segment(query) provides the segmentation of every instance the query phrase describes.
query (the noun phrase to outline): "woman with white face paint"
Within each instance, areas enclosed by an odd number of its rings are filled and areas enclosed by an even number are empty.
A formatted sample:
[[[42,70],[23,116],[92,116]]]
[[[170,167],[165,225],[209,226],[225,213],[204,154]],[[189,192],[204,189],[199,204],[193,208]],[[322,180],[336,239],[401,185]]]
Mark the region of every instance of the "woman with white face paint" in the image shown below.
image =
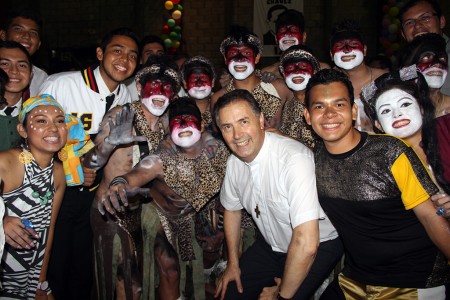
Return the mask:
[[[365,101],[365,109],[373,121],[375,129],[405,140],[415,151],[421,159],[428,167],[433,180],[440,190],[440,194],[432,196],[437,208],[437,214],[450,218],[450,197],[446,194],[450,193],[450,183],[444,178],[444,169],[448,163],[443,162],[450,154],[441,152],[440,143],[449,143],[442,140],[437,133],[434,115],[435,111],[428,95],[428,89],[426,80],[422,74],[416,71],[416,66],[414,65],[397,72],[387,73],[363,88],[362,94]]]
[[[448,56],[446,52],[446,43],[441,35],[433,33],[429,33],[417,37],[402,50],[400,65],[405,67],[416,64],[419,72],[423,75],[429,87],[430,93],[430,98],[435,108],[435,116],[436,118],[450,113],[450,96],[442,94],[440,90],[445,81],[448,74]]]
[[[314,148],[316,142],[318,137],[309,125],[305,121],[304,117],[305,105],[305,89],[309,80],[316,72],[320,70],[320,66],[317,60],[311,53],[308,47],[303,45],[294,45],[284,52],[280,58],[280,62],[279,69],[287,85],[294,95],[292,99],[287,101],[283,109],[282,120],[282,124],[280,130],[283,134],[287,135],[301,142],[311,148]]]

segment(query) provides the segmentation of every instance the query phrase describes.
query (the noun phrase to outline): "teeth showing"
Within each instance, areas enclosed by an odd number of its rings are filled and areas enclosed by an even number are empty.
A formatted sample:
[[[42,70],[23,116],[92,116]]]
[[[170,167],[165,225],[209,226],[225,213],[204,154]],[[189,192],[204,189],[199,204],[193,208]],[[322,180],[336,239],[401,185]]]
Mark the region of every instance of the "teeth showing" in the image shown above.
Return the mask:
[[[163,99],[157,98],[153,98],[155,99],[152,99],[153,104],[157,107],[161,107],[164,106],[165,101]]]
[[[57,137],[47,137],[43,140],[50,142],[55,142],[60,139]]]
[[[352,60],[357,56],[353,55],[351,56],[344,56],[342,57],[342,61],[351,61]]]
[[[238,65],[237,65],[233,68],[238,72],[242,72],[246,70],[247,68],[246,66]]]
[[[442,72],[440,71],[431,71],[427,73],[426,74],[426,75],[431,76],[442,76]]]
[[[183,131],[185,132],[180,132],[178,136],[180,137],[184,137],[191,136],[192,134],[192,132],[190,131]]]
[[[301,84],[304,80],[304,78],[300,76],[296,77],[295,76],[292,80],[293,82],[297,84]]]
[[[336,123],[334,124],[322,124],[322,128],[323,127],[327,129],[331,129],[335,128],[339,126],[340,125]]]
[[[399,128],[409,124],[410,122],[410,120],[400,120],[402,121],[398,121],[393,124],[394,129],[395,128]]]
[[[244,141],[235,143],[237,144],[235,145],[242,147],[240,146],[245,146],[250,142],[247,140]]]
[[[119,71],[124,72],[128,70],[124,67],[117,65],[115,65],[115,68]]]

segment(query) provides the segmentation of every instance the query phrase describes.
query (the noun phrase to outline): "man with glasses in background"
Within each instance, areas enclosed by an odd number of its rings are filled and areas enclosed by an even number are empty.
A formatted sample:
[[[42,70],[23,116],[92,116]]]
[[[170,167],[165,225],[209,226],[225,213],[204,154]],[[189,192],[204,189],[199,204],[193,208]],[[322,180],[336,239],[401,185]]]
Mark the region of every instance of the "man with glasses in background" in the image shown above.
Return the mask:
[[[444,34],[443,30],[446,24],[446,20],[437,1],[429,0],[410,0],[402,7],[399,13],[399,18],[402,25],[402,35],[408,43],[415,39],[419,35],[427,33],[436,33],[443,36],[446,42],[446,52],[450,59],[450,38]],[[450,76],[447,76],[443,86],[441,87],[441,91],[443,94],[450,95]]]

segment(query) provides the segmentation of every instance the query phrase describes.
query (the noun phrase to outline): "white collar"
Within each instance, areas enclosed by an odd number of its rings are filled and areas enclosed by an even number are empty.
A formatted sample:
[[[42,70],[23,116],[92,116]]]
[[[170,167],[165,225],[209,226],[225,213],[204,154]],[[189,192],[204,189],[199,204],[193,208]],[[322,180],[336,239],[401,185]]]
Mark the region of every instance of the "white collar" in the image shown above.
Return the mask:
[[[111,92],[104,81],[101,75],[100,71],[100,67],[96,67],[93,72],[98,88],[99,94],[103,95],[108,96],[113,93],[117,96],[120,84],[119,84],[115,90]]]

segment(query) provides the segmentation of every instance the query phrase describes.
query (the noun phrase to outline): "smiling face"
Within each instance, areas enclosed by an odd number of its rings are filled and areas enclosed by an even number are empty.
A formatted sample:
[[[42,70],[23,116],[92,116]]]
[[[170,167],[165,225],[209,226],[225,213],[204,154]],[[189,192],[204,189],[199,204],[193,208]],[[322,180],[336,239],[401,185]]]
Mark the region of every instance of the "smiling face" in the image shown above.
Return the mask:
[[[21,94],[25,89],[29,85],[31,77],[31,68],[30,63],[26,54],[17,48],[0,48],[0,66],[8,75],[9,79],[5,87],[5,96],[8,100],[8,95],[15,94]]]
[[[100,62],[100,74],[111,92],[117,88],[118,84],[132,75],[136,67],[138,56],[138,46],[132,38],[120,35],[114,35],[103,52],[101,48],[97,48],[97,57]]]
[[[289,25],[285,26],[281,26],[278,30],[276,36],[278,45],[281,51],[285,51],[289,48],[294,45],[301,45],[303,42],[303,34],[298,26],[294,25]]]
[[[446,51],[441,51],[439,54],[434,51],[427,51],[422,53],[417,63],[417,67],[424,76],[427,83],[430,88],[437,89],[441,88],[444,83],[447,76],[448,68],[448,57]]]
[[[192,98],[197,99],[204,99],[208,97],[211,93],[213,84],[210,76],[205,73],[202,69],[194,69],[192,73],[188,77],[187,87],[188,93]]]
[[[196,116],[188,114],[176,116],[170,119],[169,127],[170,129],[172,141],[178,146],[185,148],[191,147],[200,140],[202,128],[201,127],[201,121]]]
[[[8,40],[15,41],[21,44],[26,48],[30,55],[33,55],[39,48],[41,43],[39,30],[39,26],[34,20],[21,17],[17,17],[12,20],[10,25],[6,31],[2,32],[2,40]]]
[[[422,115],[420,107],[416,99],[408,93],[398,88],[394,88],[381,94],[376,101],[376,112],[378,120],[377,127],[387,133],[397,137],[405,139],[417,134],[420,134],[420,130],[422,126]]]
[[[174,95],[174,91],[170,82],[162,80],[157,79],[153,80],[147,81],[144,87],[141,91],[141,101],[144,105],[149,111],[151,113],[156,116],[160,116],[164,113],[171,101]]]
[[[334,82],[324,85],[320,84],[315,86],[310,90],[309,99],[310,105],[305,111],[305,118],[308,124],[312,125],[313,130],[323,139],[327,149],[333,148],[336,153],[342,153],[348,150],[349,146],[353,144],[353,121],[356,120],[357,112],[357,107],[354,103],[352,106],[349,94],[346,86],[340,82]]]
[[[237,100],[220,109],[218,115],[218,126],[226,143],[235,156],[236,156],[243,161],[248,163],[254,160],[262,147],[264,140],[264,118],[262,112],[258,117],[252,110],[249,104],[243,100]]]
[[[259,54],[255,56],[254,50],[250,47],[246,46],[231,46],[226,52],[225,57],[225,61],[232,76],[237,80],[243,80],[249,77],[255,70],[255,66],[258,62],[259,58]]]
[[[285,81],[288,87],[293,90],[296,91],[304,90],[309,80],[313,74],[313,67],[308,61],[304,60],[293,62],[288,62],[283,66],[285,74]]]
[[[363,61],[366,52],[366,48],[360,40],[355,38],[351,38],[347,39],[342,39],[337,41],[333,43],[331,51],[331,55],[334,62],[338,67],[346,70],[350,70],[360,65]]]
[[[59,108],[52,105],[43,105],[35,108],[27,114],[24,124],[18,124],[18,130],[20,135],[28,140],[28,144],[31,150],[36,150],[50,153],[54,153],[60,150],[65,145],[67,138],[67,129],[64,112]]]
[[[409,9],[403,14],[401,22],[402,22],[402,34],[406,41],[410,42],[416,37],[422,34],[429,33],[436,33],[442,36],[442,31],[445,26],[446,21],[444,16],[438,17],[431,4],[424,2],[419,2]]]

